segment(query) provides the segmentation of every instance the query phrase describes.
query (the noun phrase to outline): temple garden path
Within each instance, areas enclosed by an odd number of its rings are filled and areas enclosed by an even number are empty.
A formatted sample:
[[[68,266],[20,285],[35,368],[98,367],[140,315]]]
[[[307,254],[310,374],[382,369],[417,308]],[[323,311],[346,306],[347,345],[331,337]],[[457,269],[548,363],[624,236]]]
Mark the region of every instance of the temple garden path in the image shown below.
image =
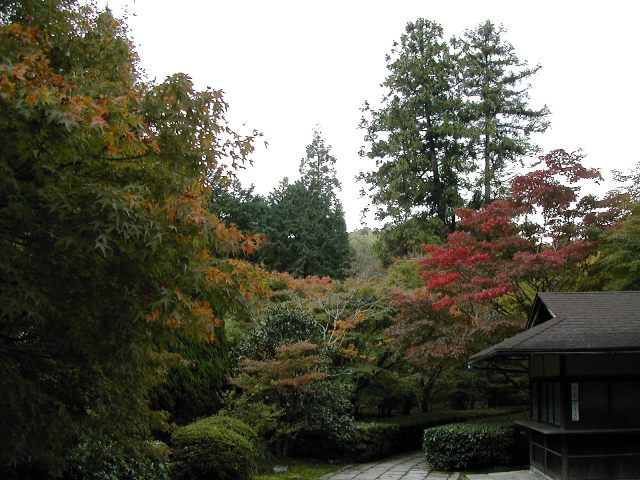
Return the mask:
[[[424,458],[423,452],[419,451],[408,454],[370,463],[353,465],[348,466],[341,470],[323,476],[320,480],[533,480],[529,470],[481,474],[469,474],[431,471]]]

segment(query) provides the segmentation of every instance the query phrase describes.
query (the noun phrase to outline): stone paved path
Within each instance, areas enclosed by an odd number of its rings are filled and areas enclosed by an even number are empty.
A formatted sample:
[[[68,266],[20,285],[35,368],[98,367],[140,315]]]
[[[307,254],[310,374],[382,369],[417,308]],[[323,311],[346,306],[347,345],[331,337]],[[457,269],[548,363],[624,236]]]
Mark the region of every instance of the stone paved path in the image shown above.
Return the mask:
[[[411,453],[411,454],[395,457],[376,462],[348,466],[340,471],[331,473],[321,477],[321,480],[437,480],[456,480],[460,479],[477,480],[533,480],[529,471],[521,471],[484,474],[467,474],[461,477],[460,473],[431,472],[422,452]]]

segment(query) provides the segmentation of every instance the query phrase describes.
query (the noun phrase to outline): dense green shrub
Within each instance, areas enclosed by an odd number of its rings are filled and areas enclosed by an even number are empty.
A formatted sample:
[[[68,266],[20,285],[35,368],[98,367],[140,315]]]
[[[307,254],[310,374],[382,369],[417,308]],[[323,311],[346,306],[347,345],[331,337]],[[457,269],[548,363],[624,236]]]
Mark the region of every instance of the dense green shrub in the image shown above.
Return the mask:
[[[417,390],[416,387],[416,378],[404,376],[395,372],[387,371],[377,372],[377,373],[369,378],[364,377],[364,382],[366,385],[358,390],[356,402],[359,412],[372,412],[377,411],[378,416],[385,417],[391,416],[394,410],[400,410],[407,416],[415,403]]]
[[[144,452],[140,452],[136,455],[120,451],[115,444],[103,442],[81,444],[73,453],[71,457],[71,468],[64,476],[64,480],[169,480],[169,471],[167,459],[168,447],[160,442],[149,443],[149,448]]]
[[[383,457],[420,448],[424,430],[429,427],[468,420],[511,414],[514,409],[478,409],[476,410],[450,410],[431,412],[425,414],[387,418],[365,422],[356,422],[356,426],[351,435],[338,439],[329,440],[312,432],[301,432],[291,453],[300,457],[331,459],[343,458],[359,462],[364,462]]]
[[[219,415],[235,418],[240,420],[253,428],[261,438],[265,439],[272,435],[278,426],[279,419],[284,413],[274,405],[267,404],[263,401],[250,399],[248,395],[240,395],[236,392],[232,391],[228,391],[222,395],[222,400],[223,408],[219,411]]]
[[[211,480],[247,480],[254,471],[256,464],[256,448],[251,440],[223,425],[207,419],[203,419],[180,428],[174,432],[173,437],[174,457],[171,471],[173,480],[191,480],[196,478]]]
[[[213,414],[220,408],[220,400],[219,395],[226,385],[226,381],[229,371],[229,348],[224,329],[219,327],[215,332],[216,341],[209,343],[198,339],[190,338],[182,334],[177,335],[171,347],[171,352],[180,355],[184,361],[175,366],[170,372],[164,382],[153,389],[151,397],[152,407],[156,410],[161,410],[169,412],[171,421],[181,425],[189,423],[200,417]]]
[[[423,440],[423,446],[427,460],[433,468],[447,470],[470,469],[494,466],[519,465],[527,463],[527,438],[526,433],[512,422],[502,421],[501,422],[463,423],[444,425],[425,430]]]
[[[303,341],[315,341],[321,336],[322,330],[319,324],[314,321],[306,310],[283,305],[277,305],[268,309],[256,328],[247,335],[237,348],[237,354],[242,357],[259,360],[274,358],[279,347]]]
[[[199,420],[199,422],[217,427],[225,428],[234,432],[248,440],[254,447],[257,447],[260,441],[258,433],[251,427],[241,420],[227,416],[221,415],[207,417]]]
[[[274,429],[266,433],[265,437],[269,448],[276,456],[283,457],[294,455],[293,450],[297,449],[298,439],[307,436],[319,436],[324,443],[333,444],[349,437],[354,425],[353,419],[349,414],[350,386],[337,381],[315,380],[314,376],[323,374],[313,371],[303,371],[298,375],[290,375],[281,381],[278,370],[285,361],[290,365],[296,364],[294,359],[272,363],[274,370],[254,373],[253,377],[246,375],[236,380],[239,385],[241,380],[245,391],[244,397],[249,397],[260,404],[262,398],[267,404],[262,403],[263,411],[267,405],[274,408],[270,410],[278,416]],[[297,364],[303,366],[304,358]]]
[[[286,457],[295,446],[299,435],[304,432],[321,437],[331,444],[349,433],[353,426],[353,419],[350,413],[353,388],[350,382],[343,377],[331,376],[331,353],[329,348],[316,342],[321,338],[322,326],[312,318],[307,310],[284,306],[277,306],[268,309],[264,317],[255,330],[249,334],[236,350],[240,358],[238,363],[237,374],[231,381],[242,393],[240,399],[225,406],[225,413],[244,419],[247,413],[239,412],[236,403],[241,403],[253,410],[263,410],[267,415],[265,421],[246,419],[264,435],[269,447],[277,456]]]

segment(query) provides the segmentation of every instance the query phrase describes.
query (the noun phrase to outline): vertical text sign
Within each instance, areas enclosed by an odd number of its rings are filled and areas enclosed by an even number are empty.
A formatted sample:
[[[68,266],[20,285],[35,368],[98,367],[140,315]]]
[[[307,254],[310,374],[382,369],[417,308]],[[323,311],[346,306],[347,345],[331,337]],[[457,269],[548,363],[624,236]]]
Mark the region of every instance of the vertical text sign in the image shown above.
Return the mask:
[[[578,383],[571,383],[571,419],[575,422],[579,421],[579,387]]]

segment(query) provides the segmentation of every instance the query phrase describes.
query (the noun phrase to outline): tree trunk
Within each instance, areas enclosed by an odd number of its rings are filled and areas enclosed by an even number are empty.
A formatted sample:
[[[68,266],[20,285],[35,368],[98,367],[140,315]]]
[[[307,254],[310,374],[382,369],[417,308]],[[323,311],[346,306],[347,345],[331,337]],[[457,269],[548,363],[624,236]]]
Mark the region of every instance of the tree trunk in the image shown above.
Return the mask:
[[[431,407],[434,386],[443,368],[442,364],[439,364],[429,371],[428,377],[425,382],[423,378],[422,392],[421,411],[426,412],[430,411]]]
[[[440,172],[440,164],[437,157],[437,153],[433,138],[431,138],[430,133],[428,133],[429,137],[427,141],[432,177],[433,188],[432,189],[432,204],[435,205],[437,218],[441,220],[445,226],[448,226],[446,211],[446,203],[444,197],[444,192]],[[431,126],[431,121],[429,116],[427,119],[427,131],[430,132]]]
[[[402,415],[410,415],[415,402],[415,394],[411,393],[412,394],[407,394],[403,400],[402,407]]]
[[[492,175],[491,160],[489,152],[489,135],[485,133],[484,140],[484,204],[486,205],[491,202],[491,185]]]

